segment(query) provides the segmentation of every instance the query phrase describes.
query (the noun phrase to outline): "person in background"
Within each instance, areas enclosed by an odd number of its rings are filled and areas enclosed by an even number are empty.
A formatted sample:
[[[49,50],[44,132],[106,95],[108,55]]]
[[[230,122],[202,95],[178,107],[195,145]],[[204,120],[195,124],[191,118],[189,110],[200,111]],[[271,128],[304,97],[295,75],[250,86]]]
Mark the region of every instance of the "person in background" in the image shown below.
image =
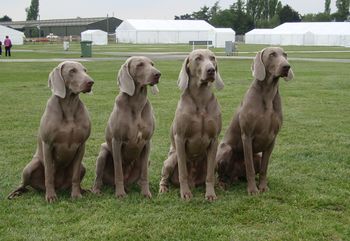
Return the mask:
[[[12,43],[9,37],[10,36],[6,36],[4,41],[5,51],[5,56],[9,56],[10,58],[11,54],[11,51]]]
[[[2,54],[2,42],[0,40],[0,57]]]

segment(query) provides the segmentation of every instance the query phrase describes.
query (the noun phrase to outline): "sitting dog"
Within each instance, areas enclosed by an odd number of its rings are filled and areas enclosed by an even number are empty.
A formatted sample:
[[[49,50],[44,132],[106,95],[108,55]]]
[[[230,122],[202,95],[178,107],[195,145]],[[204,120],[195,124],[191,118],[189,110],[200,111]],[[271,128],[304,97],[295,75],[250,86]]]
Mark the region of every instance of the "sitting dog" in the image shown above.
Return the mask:
[[[212,91],[211,86],[213,83],[217,89],[222,89],[224,85],[219,73],[215,56],[210,50],[204,49],[198,49],[191,52],[188,57],[184,60],[182,68],[179,75],[178,85],[183,92],[179,101],[171,129],[171,145],[168,157],[164,162],[160,184],[160,193],[167,192],[169,181],[176,185],[180,185],[180,193],[182,199],[187,200],[193,197],[190,188],[200,185],[206,184],[206,191],[205,198],[210,201],[217,199],[214,188],[215,182],[215,158],[218,142],[218,136],[221,130],[221,110],[217,100]]]
[[[248,184],[247,190],[249,194],[257,194],[259,191],[264,192],[268,190],[267,181],[267,172],[268,162],[274,146],[276,137],[282,125],[282,113],[281,98],[279,92],[279,78],[282,77],[286,80],[291,80],[294,75],[289,63],[288,63],[286,54],[282,48],[274,47],[268,47],[257,53],[252,68],[254,80],[237,110],[219,146],[216,159],[218,164],[218,171],[219,181],[226,184],[236,180],[242,177],[246,177]],[[256,173],[259,173],[259,189],[257,188],[255,180]]]
[[[146,197],[151,198],[151,193],[149,189],[148,172],[148,168],[150,149],[150,141],[154,131],[155,125],[155,120],[152,107],[147,97],[147,85],[152,86],[152,92],[157,93],[158,89],[156,85],[159,81],[161,74],[154,66],[153,62],[148,57],[130,57],[121,67],[118,74],[118,83],[120,87],[120,92],[116,99],[114,107],[108,121],[105,133],[106,142],[102,144],[99,155],[96,162],[96,177],[92,191],[97,194],[101,194],[101,188],[104,183],[115,187],[115,196],[119,198],[126,196],[125,188],[129,185],[138,181],[141,188],[141,194]]]
[[[37,150],[30,163],[27,164],[22,173],[22,184],[8,196],[9,200],[27,191],[26,186],[30,186],[36,189],[45,191],[46,202],[53,203],[57,198],[55,189],[66,189],[71,188],[71,198],[80,198],[82,190],[80,185],[85,173],[85,169],[82,163],[85,149],[85,143],[90,134],[91,125],[88,112],[84,104],[79,98],[79,93],[86,93],[92,90],[93,81],[86,72],[85,67],[78,62],[66,61],[59,64],[49,75],[48,84],[52,90],[53,94],[47,103],[45,111],[41,119],[37,143]]]

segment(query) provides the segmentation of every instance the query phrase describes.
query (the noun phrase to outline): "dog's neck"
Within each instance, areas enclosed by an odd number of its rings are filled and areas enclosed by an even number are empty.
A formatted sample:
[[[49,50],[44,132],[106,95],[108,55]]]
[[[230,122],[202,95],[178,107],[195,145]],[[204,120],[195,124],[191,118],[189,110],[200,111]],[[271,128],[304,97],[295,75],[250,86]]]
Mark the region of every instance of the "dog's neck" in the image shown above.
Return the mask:
[[[135,91],[133,95],[134,96],[129,96],[128,94],[124,93],[122,95],[123,98],[125,98],[128,104],[128,107],[132,112],[137,113],[141,112],[144,108],[147,102],[147,86],[142,86],[136,85],[135,87]]]
[[[188,87],[183,94],[183,97],[187,97],[191,99],[191,100],[197,108],[198,111],[206,110],[209,102],[213,99],[214,95],[211,89],[210,83],[203,83],[199,85],[199,81],[197,79],[193,79],[189,81],[189,85]]]
[[[264,105],[265,109],[269,109],[274,108],[274,100],[275,100],[277,96],[279,99],[279,77],[276,77],[269,74],[267,74],[265,79],[262,81],[255,79],[256,80],[252,83],[253,87],[260,96],[261,96],[263,105]]]
[[[65,98],[56,97],[61,108],[62,114],[63,119],[70,120],[74,120],[78,109],[79,109],[81,102],[79,96],[79,94],[76,94],[70,91],[71,90],[66,90],[66,94]]]

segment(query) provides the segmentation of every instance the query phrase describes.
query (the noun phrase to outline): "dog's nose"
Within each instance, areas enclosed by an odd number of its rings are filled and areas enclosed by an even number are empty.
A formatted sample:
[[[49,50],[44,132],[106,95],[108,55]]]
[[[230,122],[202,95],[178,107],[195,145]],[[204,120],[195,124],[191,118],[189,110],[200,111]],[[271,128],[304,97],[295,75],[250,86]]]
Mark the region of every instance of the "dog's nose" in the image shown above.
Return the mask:
[[[92,85],[93,87],[94,81],[90,80],[89,80],[86,82],[87,86],[91,87]]]
[[[290,68],[290,66],[291,65],[287,64],[283,66],[282,65],[282,69],[284,72],[288,72]]]
[[[209,75],[211,75],[215,74],[215,69],[213,68],[209,68],[207,71],[208,76]]]
[[[157,78],[160,78],[161,74],[160,72],[157,72],[157,74],[156,72],[154,76]]]

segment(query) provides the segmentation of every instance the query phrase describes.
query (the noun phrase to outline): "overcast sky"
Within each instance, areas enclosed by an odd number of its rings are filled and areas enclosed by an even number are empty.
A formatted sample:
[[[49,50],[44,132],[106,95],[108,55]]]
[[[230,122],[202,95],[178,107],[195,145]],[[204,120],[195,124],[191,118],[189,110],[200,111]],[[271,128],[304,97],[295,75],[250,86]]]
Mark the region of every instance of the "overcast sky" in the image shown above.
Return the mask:
[[[61,0],[57,1],[47,0],[39,0],[40,19],[47,19],[71,18],[82,17],[94,17],[113,16],[122,19],[140,19],[144,18],[151,19],[174,19],[174,15],[180,15],[197,11],[204,5],[213,6],[216,0],[132,0]],[[7,15],[15,21],[26,20],[26,15],[25,8],[30,6],[31,0],[7,0],[0,3],[0,17]],[[281,0],[284,6],[286,3],[301,14],[324,12],[324,0]],[[219,5],[223,8],[229,8],[227,7],[237,0],[220,0]],[[336,12],[335,0],[331,0],[331,11]]]

